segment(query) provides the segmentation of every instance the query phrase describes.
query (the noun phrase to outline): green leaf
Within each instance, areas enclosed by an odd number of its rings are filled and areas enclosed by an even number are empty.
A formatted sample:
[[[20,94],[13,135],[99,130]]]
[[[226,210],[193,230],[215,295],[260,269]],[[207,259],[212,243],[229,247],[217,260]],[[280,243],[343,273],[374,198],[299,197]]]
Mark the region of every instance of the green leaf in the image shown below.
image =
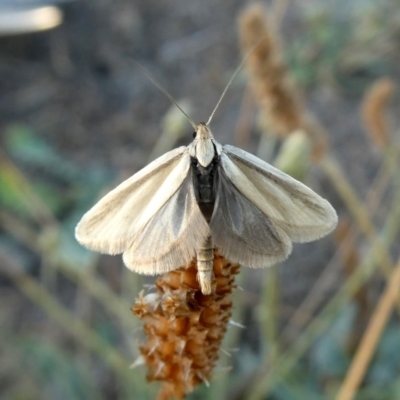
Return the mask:
[[[44,168],[54,176],[70,181],[79,178],[80,174],[80,170],[72,163],[68,161],[41,138],[35,134],[29,126],[21,124],[10,125],[6,130],[5,139],[5,147],[8,153],[16,159],[24,164],[35,167]]]
[[[95,399],[102,399],[103,397],[98,385],[87,366],[83,364],[80,359],[76,359],[64,349],[54,345],[46,339],[42,340],[28,337],[19,341],[18,346],[27,365],[35,369],[36,374],[42,382],[45,391],[49,391],[53,399],[74,399],[78,400]]]

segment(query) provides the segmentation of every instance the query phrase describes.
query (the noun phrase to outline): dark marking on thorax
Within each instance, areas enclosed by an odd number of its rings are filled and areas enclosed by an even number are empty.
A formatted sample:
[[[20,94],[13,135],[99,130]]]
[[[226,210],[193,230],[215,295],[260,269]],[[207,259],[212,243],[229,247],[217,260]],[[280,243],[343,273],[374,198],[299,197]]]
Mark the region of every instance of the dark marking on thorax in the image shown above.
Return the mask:
[[[201,166],[196,158],[191,157],[191,165],[194,189],[197,202],[200,208],[200,209],[207,221],[210,221],[213,212],[216,194],[216,180],[218,172],[219,156],[216,154],[210,164],[206,167]]]

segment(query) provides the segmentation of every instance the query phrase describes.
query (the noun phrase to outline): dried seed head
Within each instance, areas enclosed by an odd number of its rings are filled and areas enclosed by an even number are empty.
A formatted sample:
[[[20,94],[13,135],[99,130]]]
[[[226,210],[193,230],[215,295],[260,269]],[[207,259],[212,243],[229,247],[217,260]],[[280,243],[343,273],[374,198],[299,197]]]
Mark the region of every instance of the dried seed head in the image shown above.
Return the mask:
[[[143,320],[147,341],[139,348],[148,368],[148,381],[162,381],[162,385],[159,395],[159,399],[165,400],[173,398],[182,398],[202,382],[208,384],[212,370],[218,358],[218,352],[228,323],[230,319],[232,303],[230,297],[234,284],[234,275],[238,273],[239,266],[231,264],[215,252],[213,268],[215,291],[209,295],[205,295],[201,292],[199,283],[197,279],[197,268],[195,260],[186,268],[182,268],[168,273],[157,279],[156,283],[157,293],[145,295],[141,293],[132,308],[133,314]]]
[[[260,106],[261,116],[260,120],[262,125],[269,132],[275,132],[284,138],[297,130],[302,130],[311,138],[311,147],[310,156],[312,160],[316,162],[320,161],[327,151],[328,145],[327,133],[324,128],[315,121],[306,111],[300,99],[299,93],[293,84],[282,56],[280,40],[278,35],[274,31],[272,24],[268,22],[266,10],[263,4],[257,3],[250,6],[243,11],[239,20],[242,47],[244,55],[256,43],[261,42],[250,55],[246,65],[252,85]],[[261,37],[266,39],[260,42]]]
[[[364,98],[362,106],[362,114],[365,125],[374,144],[379,148],[381,148],[387,145],[389,141],[389,129],[387,119],[385,113],[389,102],[395,90],[395,84],[390,78],[381,78],[368,91]]]
[[[242,12],[239,20],[242,50],[244,55],[262,38],[266,38],[254,49],[245,66],[249,73],[252,85],[260,104],[260,109],[263,114],[263,120],[271,130],[283,136],[287,136],[293,131],[302,127],[302,107],[296,93],[291,84],[285,64],[282,58],[279,40],[268,21],[264,6],[260,2],[250,6]]]

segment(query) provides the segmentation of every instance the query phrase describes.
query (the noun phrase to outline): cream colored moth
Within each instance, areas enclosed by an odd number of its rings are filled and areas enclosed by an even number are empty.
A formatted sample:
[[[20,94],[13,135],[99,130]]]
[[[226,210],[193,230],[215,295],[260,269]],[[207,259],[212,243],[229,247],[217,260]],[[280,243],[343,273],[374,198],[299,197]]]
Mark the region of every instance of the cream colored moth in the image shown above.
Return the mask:
[[[150,80],[158,86],[185,115],[194,128],[193,141],[187,146],[182,146],[163,155],[122,183],[104,197],[85,214],[75,229],[78,242],[92,250],[108,254],[123,254],[123,261],[128,268],[137,273],[149,275],[162,274],[188,265],[192,259],[197,258],[198,276],[202,293],[206,295],[212,293],[214,247],[224,257],[234,263],[253,268],[263,268],[271,266],[286,259],[292,251],[292,242],[309,242],[320,238],[331,232],[337,226],[337,214],[328,201],[322,198],[308,187],[253,155],[231,145],[222,145],[215,140],[210,128],[211,119],[233,79],[246,60],[247,56],[237,69],[222,94],[207,123],[195,124],[170,95],[145,71]]]

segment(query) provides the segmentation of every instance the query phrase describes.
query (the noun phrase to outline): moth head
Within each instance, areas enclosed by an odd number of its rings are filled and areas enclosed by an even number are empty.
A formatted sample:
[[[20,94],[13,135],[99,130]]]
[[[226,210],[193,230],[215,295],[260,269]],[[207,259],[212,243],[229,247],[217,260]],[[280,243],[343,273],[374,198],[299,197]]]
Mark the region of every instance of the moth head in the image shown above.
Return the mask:
[[[206,123],[202,122],[197,125],[195,129],[194,135],[194,140],[190,147],[190,155],[198,160],[199,164],[206,167],[211,163],[215,154],[215,149],[213,143],[213,136],[211,131],[209,127]]]
[[[196,126],[195,135],[195,139],[200,140],[209,140],[213,139],[213,136],[211,131],[209,127],[206,123],[202,122]]]

